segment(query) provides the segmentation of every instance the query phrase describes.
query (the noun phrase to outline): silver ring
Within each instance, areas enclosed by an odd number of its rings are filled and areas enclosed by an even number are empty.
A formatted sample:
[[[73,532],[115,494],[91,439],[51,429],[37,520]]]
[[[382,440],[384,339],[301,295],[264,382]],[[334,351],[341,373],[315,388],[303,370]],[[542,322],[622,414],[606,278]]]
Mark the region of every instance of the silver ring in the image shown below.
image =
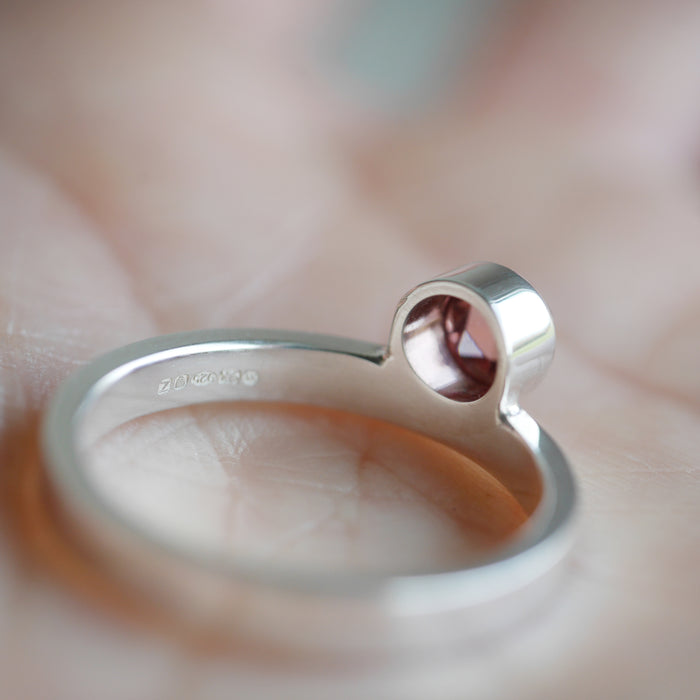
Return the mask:
[[[79,370],[60,387],[50,404],[43,427],[43,448],[50,479],[69,522],[104,562],[148,584],[165,599],[193,601],[206,617],[221,619],[228,593],[237,585],[265,597],[254,613],[259,619],[269,611],[271,626],[279,609],[268,604],[273,594],[318,601],[351,611],[367,605],[399,619],[474,610],[485,605],[498,610],[499,602],[531,587],[562,560],[570,545],[576,487],[567,461],[555,443],[519,405],[520,393],[538,383],[552,360],[555,341],[553,323],[545,303],[527,282],[506,267],[484,262],[419,284],[399,302],[387,346],[329,336],[282,331],[211,330],[152,338],[113,351]],[[390,576],[357,573],[323,573],[271,567],[249,561],[218,558],[161,535],[145,531],[109,503],[92,482],[85,467],[85,449],[114,428],[142,415],[208,401],[290,402],[340,409],[380,419],[428,436],[474,459],[509,490],[529,516],[510,542],[469,568],[425,574]]]

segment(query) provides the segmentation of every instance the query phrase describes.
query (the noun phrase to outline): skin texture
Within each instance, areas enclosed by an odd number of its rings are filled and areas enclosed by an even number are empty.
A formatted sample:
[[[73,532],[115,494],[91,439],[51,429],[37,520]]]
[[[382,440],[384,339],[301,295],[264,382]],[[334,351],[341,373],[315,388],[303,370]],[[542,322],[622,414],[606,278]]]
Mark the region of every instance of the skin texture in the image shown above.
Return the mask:
[[[530,698],[691,697],[700,681],[694,654],[700,629],[699,475],[700,211],[697,194],[700,6],[680,2],[524,4],[494,28],[484,48],[444,96],[424,112],[384,112],[346,95],[308,48],[328,23],[328,11],[311,1],[283,11],[271,3],[4,3],[0,10],[0,435],[2,518],[0,541],[0,681],[3,696],[18,698],[429,697]],[[482,258],[509,265],[535,284],[552,309],[558,331],[558,356],[545,382],[524,404],[565,448],[576,468],[582,501],[575,551],[566,569],[566,584],[545,609],[483,646],[424,651],[407,662],[392,657],[325,662],[302,655],[253,651],[241,644],[211,653],[126,603],[121,585],[76,554],[46,513],[36,440],[37,421],[53,389],[74,367],[117,345],[159,333],[215,326],[287,327],[384,341],[395,304],[403,291],[439,272]],[[431,453],[412,462],[398,448],[366,458],[370,431],[359,421],[284,412],[250,418],[246,440],[259,444],[253,463],[267,465],[269,478],[257,497],[275,502],[299,526],[307,496],[323,515],[329,486],[360,484],[362,470],[379,489],[354,490],[356,511],[330,515],[330,523],[360,524],[362,509],[397,526],[377,544],[355,527],[339,528],[330,546],[323,529],[302,530],[293,547],[278,538],[290,522],[277,523],[265,536],[286,556],[305,555],[346,565],[340,544],[376,566],[417,537],[424,543],[422,564],[439,567],[463,545],[464,528],[445,514],[430,478],[390,499]],[[217,433],[226,416],[216,411],[203,415],[191,445],[200,450],[225,446],[215,459],[232,467],[240,437]],[[157,435],[158,425],[144,425],[131,450],[141,452],[138,440]],[[283,451],[274,439],[285,431],[291,436]],[[454,544],[447,554],[432,549],[440,541]],[[397,444],[380,429],[379,445]],[[295,481],[291,497],[279,475]]]

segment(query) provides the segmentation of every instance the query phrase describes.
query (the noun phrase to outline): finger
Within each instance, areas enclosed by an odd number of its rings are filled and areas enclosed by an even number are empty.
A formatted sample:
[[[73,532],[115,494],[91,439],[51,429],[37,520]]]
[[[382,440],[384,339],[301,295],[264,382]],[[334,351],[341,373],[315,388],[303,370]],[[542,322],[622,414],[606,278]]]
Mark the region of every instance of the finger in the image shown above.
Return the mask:
[[[43,480],[39,465],[38,414],[59,380],[96,353],[152,331],[152,323],[132,296],[129,279],[86,219],[55,188],[51,182],[3,153],[0,162],[0,375],[0,605],[4,621],[0,641],[0,670],[3,692],[14,697],[39,697],[48,693],[60,698],[101,692],[107,675],[100,669],[89,679],[83,675],[79,688],[73,660],[85,657],[101,644],[125,665],[140,664],[145,652],[150,661],[134,673],[129,683],[134,693],[151,696],[166,680],[167,654],[149,653],[137,639],[120,638],[72,609],[62,592],[47,584],[46,569],[25,544],[29,539],[41,550],[52,550],[57,569],[70,569],[72,558],[55,547],[55,523],[45,526],[47,500],[39,501],[39,520],[30,517],[38,511],[24,508]],[[42,674],[35,674],[36,664],[43,666]]]
[[[0,212],[3,235],[0,240],[0,334],[2,353],[3,386],[8,387],[2,398],[7,408],[35,410],[58,380],[78,364],[118,342],[137,337],[152,330],[152,323],[132,294],[130,279],[114,259],[111,249],[76,207],[66,200],[48,179],[3,153],[0,162]]]

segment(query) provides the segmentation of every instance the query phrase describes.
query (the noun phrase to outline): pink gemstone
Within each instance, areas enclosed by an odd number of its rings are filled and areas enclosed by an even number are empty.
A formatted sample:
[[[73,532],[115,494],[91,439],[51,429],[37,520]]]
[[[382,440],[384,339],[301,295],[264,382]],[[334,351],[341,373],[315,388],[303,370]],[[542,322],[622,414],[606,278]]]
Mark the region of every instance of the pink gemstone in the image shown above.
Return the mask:
[[[404,327],[403,338],[405,354],[414,371],[427,384],[443,396],[462,402],[474,401],[486,394],[495,379],[498,351],[495,339],[484,316],[468,302],[447,295],[437,295],[422,301],[413,308]]]
[[[463,374],[463,381],[453,391],[457,394],[450,397],[463,401],[470,401],[482,397],[492,385],[495,377],[497,362],[497,350],[494,337],[483,315],[467,302],[453,297],[447,297],[443,309],[443,324],[447,349]]]

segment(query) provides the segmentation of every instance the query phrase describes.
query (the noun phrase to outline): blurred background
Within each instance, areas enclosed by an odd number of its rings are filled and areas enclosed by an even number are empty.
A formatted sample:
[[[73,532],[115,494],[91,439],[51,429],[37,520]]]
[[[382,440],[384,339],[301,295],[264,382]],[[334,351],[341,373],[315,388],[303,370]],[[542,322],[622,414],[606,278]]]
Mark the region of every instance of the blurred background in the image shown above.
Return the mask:
[[[654,378],[665,370],[647,357],[648,310],[670,320],[695,287],[695,261],[686,254],[697,223],[693,193],[697,163],[698,81],[697,3],[642,3],[459,2],[292,2],[281,7],[272,2],[84,3],[74,1],[3,4],[0,28],[0,125],[7,154],[44,173],[89,224],[107,231],[114,251],[130,270],[136,294],[147,300],[165,330],[236,323],[290,325],[383,339],[396,293],[428,275],[474,260],[494,259],[535,280],[552,306],[559,328],[601,359],[611,362],[622,353]],[[311,288],[355,294],[360,313],[340,314],[337,294],[319,294],[302,309],[287,285],[302,270]],[[673,354],[684,352],[670,330],[665,342]],[[226,258],[228,275],[212,270],[211,260]],[[652,274],[668,296],[661,302]],[[674,389],[694,395],[698,384]]]
[[[242,697],[461,697],[465,687],[476,697],[691,697],[697,682],[693,650],[698,632],[697,480],[700,317],[698,162],[700,127],[700,4],[694,0],[590,2],[416,0],[89,2],[74,0],[0,1],[0,406],[3,524],[0,540],[0,613],[8,622],[0,638],[7,698],[227,698],[234,689]],[[526,403],[572,456],[583,488],[583,524],[570,593],[553,613],[497,648],[420,657],[410,670],[391,663],[333,667],[239,650],[221,659],[163,634],[154,637],[83,602],[96,585],[52,538],[55,526],[44,518],[36,429],[47,398],[61,379],[91,357],[124,343],[155,334],[207,327],[246,326],[296,328],[385,342],[396,302],[413,284],[478,259],[510,265],[534,284],[552,308],[558,332],[558,359],[541,389]],[[418,505],[403,512],[428,559],[447,531],[445,522],[424,520]],[[277,427],[313,447],[329,429],[323,422],[304,430],[284,421]],[[407,544],[398,527],[374,554]],[[343,430],[332,445],[350,445]],[[542,676],[543,658],[552,660],[546,680]],[[65,593],[79,578],[78,596]],[[287,443],[274,459],[284,463]],[[459,532],[449,534],[459,553]]]

